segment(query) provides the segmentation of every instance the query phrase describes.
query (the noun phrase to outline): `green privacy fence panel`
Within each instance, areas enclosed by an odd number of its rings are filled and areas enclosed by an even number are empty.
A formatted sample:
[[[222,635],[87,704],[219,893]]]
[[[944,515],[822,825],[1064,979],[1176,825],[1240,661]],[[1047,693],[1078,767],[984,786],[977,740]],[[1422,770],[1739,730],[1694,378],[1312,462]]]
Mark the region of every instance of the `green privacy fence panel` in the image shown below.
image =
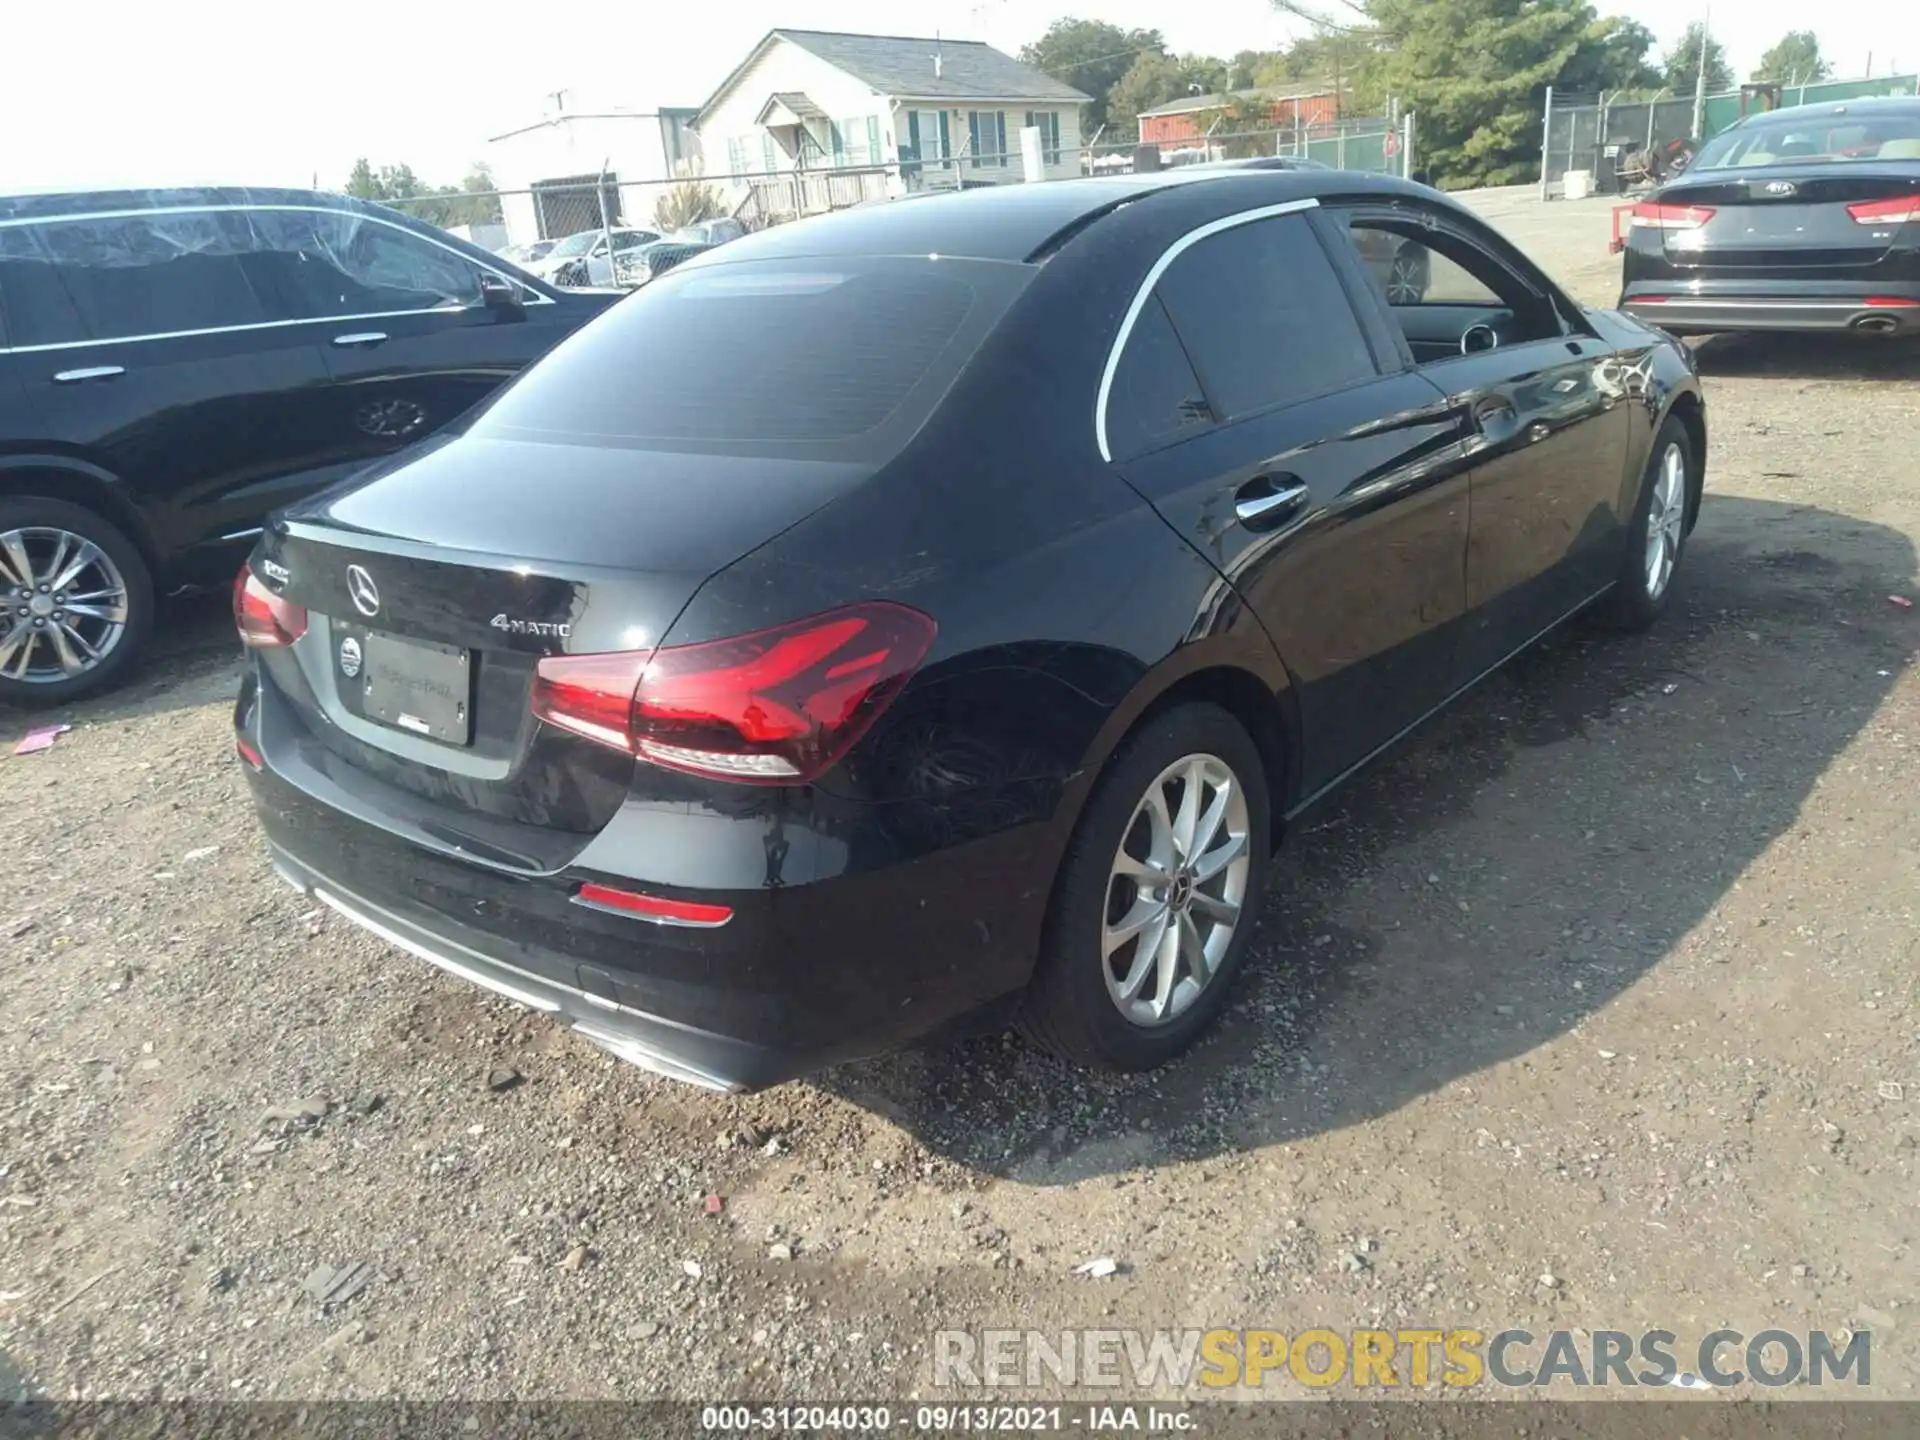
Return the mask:
[[[1305,157],[1339,169],[1379,173],[1399,173],[1398,160],[1389,158],[1385,151],[1389,132],[1383,132],[1310,139],[1305,146]]]
[[[1920,92],[1920,77],[1909,74],[1882,78],[1845,80],[1800,86],[1783,87],[1782,104],[1788,106],[1807,104],[1837,103],[1848,100],[1882,96],[1912,96]],[[1709,138],[1732,125],[1740,118],[1740,96],[1735,92],[1707,97],[1703,113],[1704,138]]]

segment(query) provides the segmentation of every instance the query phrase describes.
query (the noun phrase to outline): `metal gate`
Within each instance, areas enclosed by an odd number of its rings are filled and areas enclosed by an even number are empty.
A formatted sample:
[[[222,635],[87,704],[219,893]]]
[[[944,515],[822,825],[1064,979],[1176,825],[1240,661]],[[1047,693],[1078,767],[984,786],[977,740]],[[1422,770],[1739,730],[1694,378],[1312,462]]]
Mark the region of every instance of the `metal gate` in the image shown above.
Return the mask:
[[[616,177],[588,174],[533,182],[531,189],[539,237],[544,239],[560,238],[620,220],[620,195]]]

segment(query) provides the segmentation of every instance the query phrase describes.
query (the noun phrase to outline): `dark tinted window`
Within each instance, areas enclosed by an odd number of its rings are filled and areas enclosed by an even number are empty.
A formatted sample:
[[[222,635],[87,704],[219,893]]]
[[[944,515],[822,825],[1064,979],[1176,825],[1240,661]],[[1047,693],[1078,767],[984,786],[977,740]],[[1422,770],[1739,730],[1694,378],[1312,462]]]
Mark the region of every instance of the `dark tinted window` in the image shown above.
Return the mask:
[[[1156,295],[1149,298],[1139,314],[1115,373],[1108,397],[1106,425],[1109,450],[1116,460],[1140,453],[1212,424],[1212,415],[1187,356]]]
[[[1227,420],[1346,387],[1376,375],[1375,362],[1337,274],[1304,215],[1287,215],[1236,226],[1198,242],[1177,258],[1159,283],[1159,294],[1210,396]]]
[[[242,256],[246,238],[224,212],[195,211],[67,220],[0,227],[0,295],[8,314],[10,344],[28,346],[159,335],[260,323],[270,317],[250,281]]]
[[[258,264],[274,272],[285,310],[295,318],[323,318],[481,305],[480,266],[453,250],[387,222],[343,211],[262,209],[243,212],[239,218],[250,230]]]
[[[479,422],[475,431],[505,436],[727,451],[864,456],[886,442],[874,433],[919,426],[1027,276],[1022,267],[950,260],[862,258],[857,260],[767,262],[676,270],[628,298],[557,349],[505,391]]]

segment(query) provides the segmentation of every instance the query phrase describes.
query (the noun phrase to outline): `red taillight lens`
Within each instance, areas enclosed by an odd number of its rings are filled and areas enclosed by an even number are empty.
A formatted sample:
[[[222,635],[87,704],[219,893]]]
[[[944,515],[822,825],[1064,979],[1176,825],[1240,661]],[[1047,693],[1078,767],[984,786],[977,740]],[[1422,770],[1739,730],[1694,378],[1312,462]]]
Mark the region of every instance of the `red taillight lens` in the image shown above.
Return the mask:
[[[1848,213],[1856,223],[1868,226],[1887,226],[1920,221],[1920,194],[1895,198],[1847,205]]]
[[[263,769],[264,761],[258,750],[243,736],[236,736],[235,743],[236,753],[241,760],[254,770]]]
[[[1673,205],[1650,202],[1641,202],[1633,206],[1630,217],[1630,226],[1637,228],[1650,228],[1668,230],[1685,230],[1698,228],[1711,219],[1716,212],[1710,207]]]
[[[242,569],[235,581],[233,607],[236,625],[243,645],[256,648],[272,648],[291,644],[305,633],[307,626],[307,610],[275,594],[253,574],[249,566]]]
[[[583,883],[573,898],[581,903],[600,908],[614,910],[663,923],[700,928],[716,928],[730,921],[733,912],[729,907],[655,897],[592,883]]]
[[[934,621],[917,611],[890,603],[870,603],[840,609],[792,624],[729,639],[641,652],[547,657],[537,665],[531,705],[538,718],[668,768],[748,783],[777,784],[815,779],[844,755],[911,676],[936,637]]]

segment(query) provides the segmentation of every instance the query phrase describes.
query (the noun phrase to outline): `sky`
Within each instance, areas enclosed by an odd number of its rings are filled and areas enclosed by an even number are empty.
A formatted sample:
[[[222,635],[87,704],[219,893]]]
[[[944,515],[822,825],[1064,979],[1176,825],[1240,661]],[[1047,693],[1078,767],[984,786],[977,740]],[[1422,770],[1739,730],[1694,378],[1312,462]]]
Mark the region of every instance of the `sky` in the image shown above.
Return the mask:
[[[925,0],[913,5],[870,0],[594,0],[568,5],[502,4],[485,0],[339,0],[284,6],[256,0],[91,0],[82,7],[5,0],[0,39],[8,76],[0,91],[0,190],[206,182],[341,186],[356,157],[408,165],[431,183],[454,183],[488,151],[487,137],[541,119],[548,92],[570,90],[569,106],[697,106],[766,31],[777,26],[986,40],[1011,54],[1063,14],[1161,30],[1171,50],[1220,54],[1279,47],[1305,28],[1260,0]],[[1781,34],[1811,21],[1840,76],[1920,67],[1920,5],[1908,0],[1722,0],[1711,22],[1740,77]],[[1637,18],[1669,45],[1704,8],[1690,0],[1596,0],[1599,11]]]

